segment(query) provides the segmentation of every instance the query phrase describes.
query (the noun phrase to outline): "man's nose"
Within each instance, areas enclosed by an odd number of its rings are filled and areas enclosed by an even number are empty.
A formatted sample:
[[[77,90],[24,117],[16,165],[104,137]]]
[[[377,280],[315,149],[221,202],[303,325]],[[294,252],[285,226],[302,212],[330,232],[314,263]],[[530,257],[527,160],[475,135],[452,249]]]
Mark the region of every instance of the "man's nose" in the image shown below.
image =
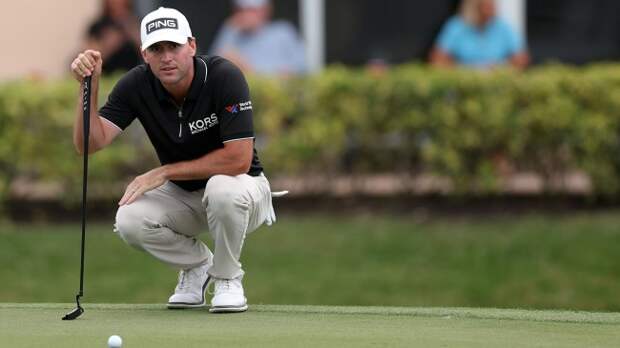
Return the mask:
[[[162,62],[168,62],[172,61],[174,54],[173,56],[173,51],[168,49],[164,49],[161,58]]]

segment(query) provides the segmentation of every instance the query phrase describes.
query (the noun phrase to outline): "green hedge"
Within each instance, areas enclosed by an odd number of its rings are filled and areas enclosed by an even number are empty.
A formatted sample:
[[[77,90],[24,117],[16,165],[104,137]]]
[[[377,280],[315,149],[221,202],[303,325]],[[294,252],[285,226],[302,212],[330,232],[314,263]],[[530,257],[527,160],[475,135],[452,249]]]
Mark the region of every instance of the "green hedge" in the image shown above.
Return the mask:
[[[589,174],[594,184],[594,194],[614,195],[620,190],[620,66],[607,64],[580,68],[553,65],[532,69],[524,73],[508,70],[485,72],[461,70],[436,70],[418,65],[399,66],[380,76],[361,70],[335,66],[310,78],[281,81],[259,78],[250,78],[261,159],[271,175],[319,175],[398,172],[413,174],[430,173],[451,179],[457,193],[492,193],[501,191],[502,163],[515,171],[535,172],[548,179],[560,173],[577,169]],[[8,183],[20,175],[43,181],[61,182],[67,189],[67,198],[80,189],[81,160],[72,147],[71,132],[78,85],[72,80],[3,82],[0,86],[0,188],[5,191]],[[91,178],[98,183],[116,183],[156,165],[154,154],[137,126],[108,149],[95,155],[91,161]],[[103,81],[99,98],[102,103],[115,78]]]
[[[255,81],[253,85],[260,128],[269,139],[263,155],[269,167],[281,172],[383,172],[430,173],[451,178],[457,193],[491,193],[501,191],[502,163],[508,163],[513,172],[523,171],[536,172],[547,180],[571,170],[583,170],[592,178],[595,194],[616,194],[620,188],[620,141],[620,66],[602,65],[580,68],[549,66],[533,69],[525,73],[507,70],[484,72],[464,70],[436,70],[421,66],[411,65],[396,68],[381,77],[363,71],[336,67],[306,81],[290,81],[282,85],[267,86],[261,81]]]

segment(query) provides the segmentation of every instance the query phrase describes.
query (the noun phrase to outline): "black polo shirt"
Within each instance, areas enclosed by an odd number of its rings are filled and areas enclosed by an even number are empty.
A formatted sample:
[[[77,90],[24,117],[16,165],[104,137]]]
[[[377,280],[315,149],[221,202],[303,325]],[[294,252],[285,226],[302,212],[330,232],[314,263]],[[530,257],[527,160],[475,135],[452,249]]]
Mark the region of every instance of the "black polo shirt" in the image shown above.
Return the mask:
[[[147,64],[140,65],[127,72],[117,83],[110,94],[106,103],[99,111],[100,115],[123,130],[137,117],[143,126],[156,151],[162,165],[196,159],[210,152],[223,147],[224,142],[254,137],[252,115],[252,105],[247,83],[242,73],[234,64],[223,58],[216,56],[211,57],[199,56],[194,58],[194,77],[187,96],[181,105],[177,105],[172,97],[154,75]],[[204,188],[208,178],[202,180],[178,180],[172,182],[184,189],[190,191]],[[258,176],[263,170],[254,148],[253,160],[248,175]]]

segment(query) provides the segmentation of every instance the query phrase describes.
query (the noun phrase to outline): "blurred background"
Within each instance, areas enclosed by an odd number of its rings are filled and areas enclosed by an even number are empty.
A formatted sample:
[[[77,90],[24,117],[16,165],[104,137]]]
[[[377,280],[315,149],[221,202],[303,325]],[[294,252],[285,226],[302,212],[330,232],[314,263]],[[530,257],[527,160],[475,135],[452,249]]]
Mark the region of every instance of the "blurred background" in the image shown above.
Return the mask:
[[[175,7],[188,17],[201,54],[226,56],[246,72],[252,92],[258,151],[274,190],[289,189],[292,194],[275,202],[280,222],[249,236],[242,256],[250,303],[423,306],[464,306],[549,308],[618,311],[620,284],[620,136],[620,2],[611,0],[440,0],[432,1],[314,0],[165,0],[99,0],[47,2],[26,0],[5,2],[6,18],[0,24],[0,40],[4,45],[0,68],[0,256],[1,302],[70,302],[78,283],[82,159],[73,150],[71,135],[78,85],[69,75],[70,61],[86,47],[102,51],[105,69],[99,96],[100,106],[122,73],[141,63],[139,20],[158,6]],[[159,164],[139,124],[134,123],[112,146],[90,158],[86,285],[86,302],[162,303],[174,286],[176,272],[127,247],[111,231],[117,201],[130,179]]]
[[[391,0],[387,2],[342,0],[338,1],[310,0],[272,0],[273,19],[288,21],[296,27],[308,48],[307,57],[313,71],[318,71],[326,65],[338,63],[354,66],[364,65],[373,59],[381,59],[394,64],[426,60],[443,24],[457,12],[461,0],[440,0],[431,2]],[[524,39],[531,54],[533,63],[538,64],[550,61],[579,64],[617,59],[620,55],[619,40],[619,25],[615,19],[620,10],[620,4],[612,0],[581,1],[577,0],[558,1],[496,0],[497,11]],[[5,29],[0,35],[3,42],[11,44],[12,50],[6,50],[0,70],[0,78],[18,78],[31,75],[60,76],[67,73],[67,63],[81,46],[89,27],[104,15],[104,4],[97,0],[76,3],[66,0],[61,0],[52,4],[33,0],[7,2],[7,11],[13,15],[2,23]],[[175,7],[187,15],[200,47],[200,53],[208,53],[220,28],[236,7],[232,1],[136,0],[109,0],[110,3],[128,4],[131,12],[138,19],[159,6]]]

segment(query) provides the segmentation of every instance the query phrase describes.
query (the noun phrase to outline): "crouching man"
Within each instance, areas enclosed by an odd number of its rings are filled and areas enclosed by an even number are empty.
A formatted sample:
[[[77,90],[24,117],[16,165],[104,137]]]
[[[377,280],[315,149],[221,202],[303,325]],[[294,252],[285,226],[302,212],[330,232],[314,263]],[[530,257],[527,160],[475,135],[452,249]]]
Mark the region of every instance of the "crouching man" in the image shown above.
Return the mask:
[[[239,260],[245,237],[264,223],[269,224],[275,221],[270,188],[255,150],[251,103],[248,86],[241,71],[230,62],[220,57],[197,56],[195,39],[185,16],[177,10],[162,7],[146,15],[141,23],[142,56],[145,62],[125,74],[116,84],[103,107],[97,111],[98,84],[103,60],[99,52],[91,50],[80,53],[71,65],[72,73],[80,83],[87,76],[92,76],[92,103],[89,147],[91,154],[105,147],[137,118],[145,130],[162,165],[135,178],[127,187],[119,202],[115,230],[125,242],[180,270],[177,285],[168,302],[168,308],[204,307],[206,286],[212,281],[214,285],[214,295],[211,301],[210,312],[241,312],[248,308],[242,284],[244,272]],[[80,97],[73,135],[74,144],[79,153],[83,147],[82,102]],[[197,236],[207,228],[215,242],[213,253]]]

